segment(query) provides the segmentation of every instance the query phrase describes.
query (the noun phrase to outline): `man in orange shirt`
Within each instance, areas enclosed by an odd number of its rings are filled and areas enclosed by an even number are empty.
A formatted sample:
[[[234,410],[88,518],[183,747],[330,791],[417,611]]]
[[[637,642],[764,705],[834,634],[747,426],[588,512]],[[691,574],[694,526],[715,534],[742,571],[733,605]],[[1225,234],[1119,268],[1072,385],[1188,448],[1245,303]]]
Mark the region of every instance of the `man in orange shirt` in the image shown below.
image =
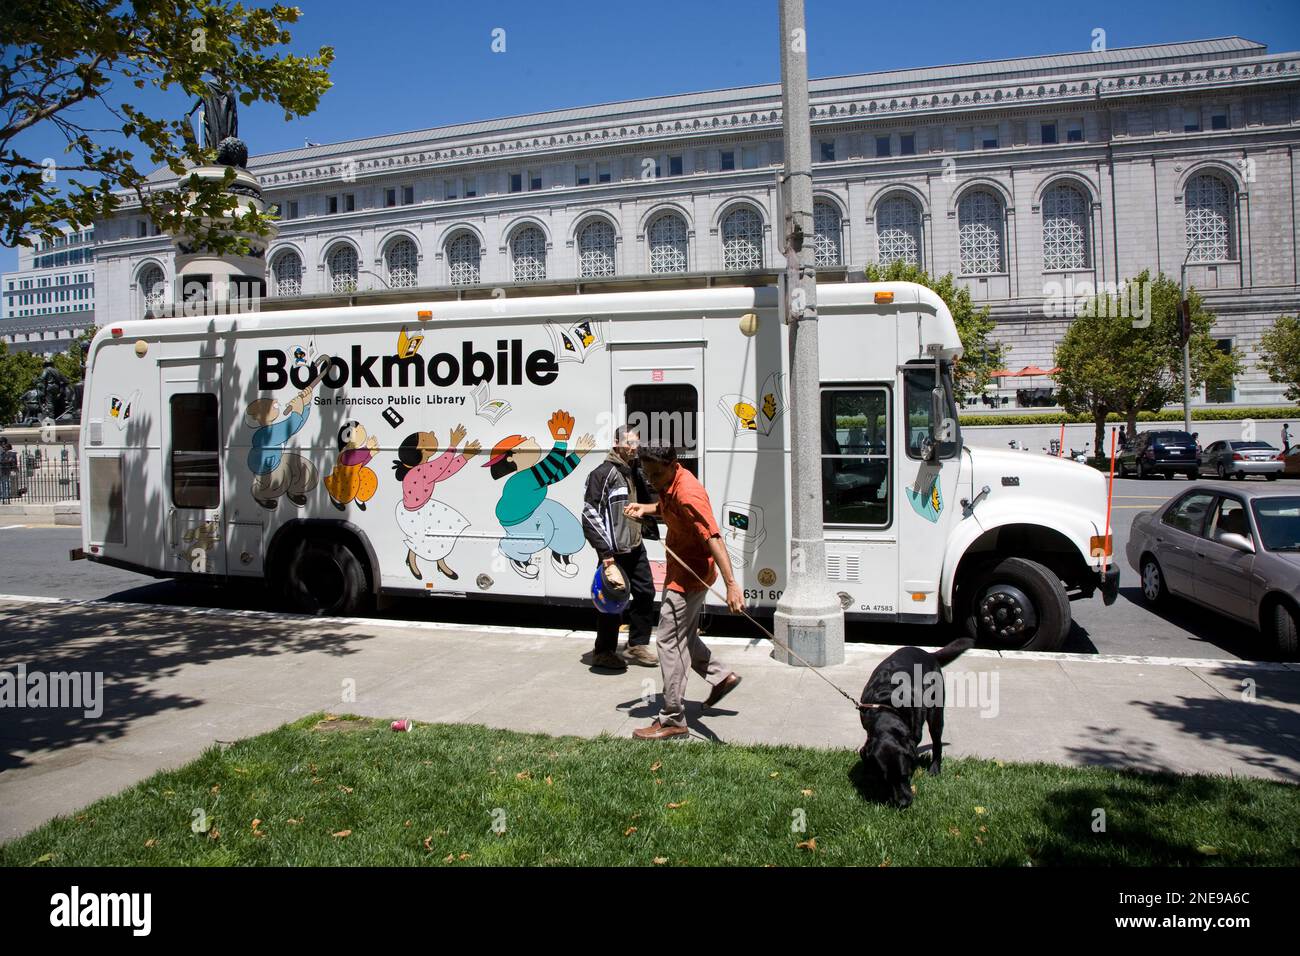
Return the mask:
[[[674,448],[641,446],[640,459],[644,475],[661,497],[657,504],[629,504],[623,513],[634,520],[649,515],[661,516],[668,526],[666,545],[670,551],[659,623],[655,635],[664,685],[661,715],[648,727],[636,729],[632,735],[639,739],[662,739],[688,734],[684,698],[689,666],[713,685],[704,707],[712,707],[737,686],[742,678],[716,661],[699,636],[698,623],[708,589],[720,568],[726,586],[728,607],[734,614],[743,610],[743,598],[713,515],[708,495],[697,479],[677,462]]]

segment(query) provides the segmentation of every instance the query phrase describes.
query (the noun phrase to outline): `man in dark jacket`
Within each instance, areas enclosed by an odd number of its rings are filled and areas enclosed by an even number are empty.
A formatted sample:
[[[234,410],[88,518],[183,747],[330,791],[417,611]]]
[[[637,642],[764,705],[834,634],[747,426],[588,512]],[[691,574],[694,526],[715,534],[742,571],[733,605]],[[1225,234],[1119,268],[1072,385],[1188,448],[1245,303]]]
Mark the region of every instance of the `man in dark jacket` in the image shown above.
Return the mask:
[[[631,601],[626,613],[629,629],[626,657],[633,662],[645,666],[658,666],[658,657],[649,644],[653,621],[654,584],[642,539],[642,521],[625,516],[624,509],[627,504],[648,503],[648,488],[635,467],[639,438],[637,431],[625,426],[616,430],[613,448],[605,460],[592,471],[587,480],[582,521],[584,534],[608,573],[621,576],[630,590]],[[616,653],[621,615],[599,614],[593,658],[593,666],[626,671],[626,663]]]

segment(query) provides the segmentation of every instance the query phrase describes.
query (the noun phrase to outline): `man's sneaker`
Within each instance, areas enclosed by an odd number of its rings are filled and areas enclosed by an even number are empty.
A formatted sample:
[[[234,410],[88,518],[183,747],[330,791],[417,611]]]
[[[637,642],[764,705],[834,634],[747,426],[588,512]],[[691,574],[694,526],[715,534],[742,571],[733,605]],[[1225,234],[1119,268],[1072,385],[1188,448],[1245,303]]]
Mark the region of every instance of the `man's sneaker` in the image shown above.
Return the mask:
[[[558,573],[567,578],[573,577],[577,574],[578,568],[576,564],[571,560],[569,555],[558,554],[552,550],[551,557],[552,563]]]
[[[640,666],[653,667],[658,666],[659,662],[656,652],[647,645],[629,645],[624,651],[624,656],[627,660]]]
[[[514,559],[509,559],[510,564],[513,569],[524,578],[531,580],[536,579],[538,575],[538,571],[537,567],[528,562],[519,561]]]
[[[595,667],[619,671],[627,671],[627,664],[613,652],[606,651],[594,653],[592,659],[592,666]]]

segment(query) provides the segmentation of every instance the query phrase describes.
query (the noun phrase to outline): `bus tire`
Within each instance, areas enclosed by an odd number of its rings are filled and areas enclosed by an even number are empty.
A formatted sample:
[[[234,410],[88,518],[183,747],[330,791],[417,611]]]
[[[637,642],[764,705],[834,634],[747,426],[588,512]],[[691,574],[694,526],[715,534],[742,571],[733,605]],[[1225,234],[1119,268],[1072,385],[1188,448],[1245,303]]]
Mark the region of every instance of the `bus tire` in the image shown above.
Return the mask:
[[[1049,651],[1059,649],[1064,643],[1071,627],[1069,604],[1063,583],[1053,571],[1035,561],[1009,556],[977,576],[969,590],[966,623],[968,633],[984,646],[1015,650]]]
[[[323,538],[306,537],[293,547],[282,581],[282,591],[291,608],[300,613],[321,616],[354,616],[363,612],[368,604],[369,595],[365,570],[355,553],[344,544]]]

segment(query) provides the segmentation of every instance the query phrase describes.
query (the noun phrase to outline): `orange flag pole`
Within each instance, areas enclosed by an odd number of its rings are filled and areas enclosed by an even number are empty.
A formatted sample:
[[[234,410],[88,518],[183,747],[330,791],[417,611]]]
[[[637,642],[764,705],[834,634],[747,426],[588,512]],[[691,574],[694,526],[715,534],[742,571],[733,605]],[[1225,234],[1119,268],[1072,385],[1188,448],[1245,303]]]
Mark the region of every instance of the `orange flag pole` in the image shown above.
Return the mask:
[[[1064,447],[1064,431],[1065,427],[1064,422],[1061,422],[1060,437],[1058,444],[1058,457],[1063,457],[1065,448]]]

